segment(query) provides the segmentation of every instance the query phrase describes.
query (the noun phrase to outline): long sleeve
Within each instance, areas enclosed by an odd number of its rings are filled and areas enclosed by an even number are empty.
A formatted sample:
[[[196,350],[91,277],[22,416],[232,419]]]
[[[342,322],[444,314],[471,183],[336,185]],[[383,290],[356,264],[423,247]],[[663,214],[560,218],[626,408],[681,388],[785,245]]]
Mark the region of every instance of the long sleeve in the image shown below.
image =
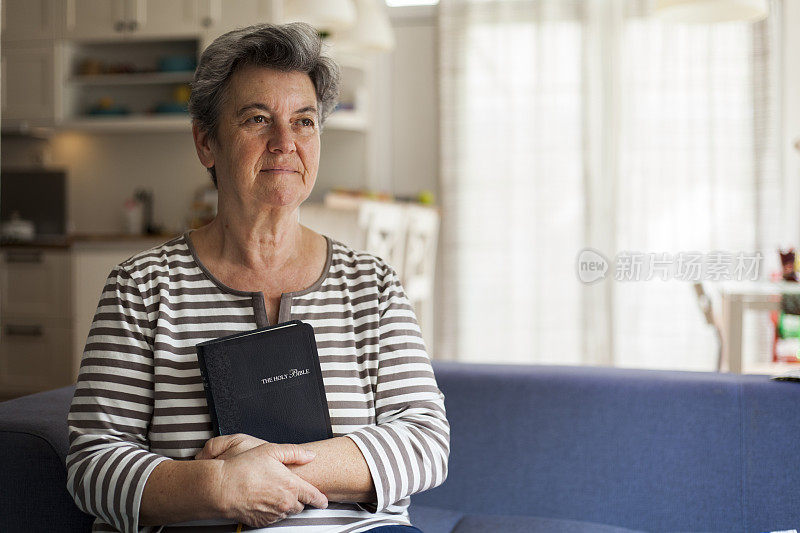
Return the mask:
[[[86,343],[75,393],[69,415],[68,489],[79,508],[121,531],[130,532],[139,530],[138,521],[140,501],[146,480],[156,465],[168,458],[149,452],[147,434],[153,411],[153,333],[147,307],[139,287],[123,267],[119,266],[112,272],[107,281]]]
[[[376,505],[367,507],[372,512],[383,511],[394,503],[413,494],[438,486],[446,479],[449,450],[449,426],[446,416],[443,395],[438,388],[413,310],[394,271],[387,267],[380,293],[379,359],[375,393],[376,425],[363,427],[347,435],[356,443],[367,461],[377,493]]]
[[[257,328],[264,304],[262,293],[237,291],[222,284],[198,261],[187,234],[132,257],[112,271],[102,295],[87,343],[69,419],[68,489],[80,508],[99,517],[93,526],[96,531],[151,531],[159,528],[139,528],[139,509],[144,488],[151,471],[163,460],[189,460],[213,434],[195,349],[196,343]],[[347,529],[370,525],[407,524],[408,495],[442,483],[446,474],[449,431],[443,405],[414,316],[394,273],[380,260],[329,240],[328,268],[312,287],[282,296],[281,311],[286,319],[301,319],[314,326],[335,436],[350,435],[366,458],[378,492],[378,505],[336,504],[325,510],[308,509],[269,527],[313,532],[340,525]]]

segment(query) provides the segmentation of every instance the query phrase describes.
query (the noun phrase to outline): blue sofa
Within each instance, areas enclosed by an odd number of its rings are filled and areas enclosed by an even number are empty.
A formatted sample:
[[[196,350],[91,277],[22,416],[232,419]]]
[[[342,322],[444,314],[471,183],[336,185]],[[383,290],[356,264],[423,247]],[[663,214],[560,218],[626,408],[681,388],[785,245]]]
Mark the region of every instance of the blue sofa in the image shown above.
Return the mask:
[[[413,497],[412,521],[427,533],[496,532],[500,533],[662,531],[762,532],[800,528],[800,383],[774,382],[762,376],[571,367],[477,365],[441,362],[434,366],[445,400],[452,429],[449,475],[444,485]],[[92,520],[78,511],[65,490],[66,416],[73,388],[65,388],[0,403],[0,531],[87,531]]]

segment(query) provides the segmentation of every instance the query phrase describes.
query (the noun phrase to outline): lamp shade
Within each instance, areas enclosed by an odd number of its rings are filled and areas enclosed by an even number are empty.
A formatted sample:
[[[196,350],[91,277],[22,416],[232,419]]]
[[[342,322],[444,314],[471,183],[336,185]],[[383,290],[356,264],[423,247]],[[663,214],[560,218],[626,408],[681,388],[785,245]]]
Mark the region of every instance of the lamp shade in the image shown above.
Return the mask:
[[[336,32],[333,36],[337,47],[346,50],[353,49],[377,52],[387,52],[392,50],[395,45],[394,34],[387,14],[382,5],[376,0],[355,0],[357,15],[355,25],[348,30],[341,32]]]
[[[748,21],[753,22],[765,18],[768,13],[768,0],[655,0],[655,14],[663,20],[671,22],[694,23],[711,23],[735,21]]]
[[[318,31],[330,33],[345,30],[353,26],[356,21],[356,13],[353,0],[289,0],[286,4],[284,10],[284,18],[286,22],[305,22],[315,27]]]

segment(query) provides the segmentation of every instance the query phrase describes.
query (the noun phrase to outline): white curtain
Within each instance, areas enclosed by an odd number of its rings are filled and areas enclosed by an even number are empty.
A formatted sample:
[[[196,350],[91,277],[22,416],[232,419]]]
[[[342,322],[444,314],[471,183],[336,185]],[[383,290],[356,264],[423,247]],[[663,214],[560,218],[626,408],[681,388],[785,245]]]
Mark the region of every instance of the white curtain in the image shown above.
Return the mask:
[[[780,4],[774,1],[770,19],[762,23],[682,26],[663,24],[653,18],[645,0],[442,0],[440,7],[443,221],[437,356],[472,361],[602,364],[659,368],[712,369],[716,355],[716,338],[702,319],[690,284],[678,280],[613,281],[613,272],[602,282],[586,286],[576,276],[576,256],[588,246],[612,259],[622,251],[663,254],[672,259],[682,252],[760,252],[770,260],[788,232],[780,226],[781,182],[778,152],[777,33]],[[751,337],[759,341],[765,329],[755,329]]]

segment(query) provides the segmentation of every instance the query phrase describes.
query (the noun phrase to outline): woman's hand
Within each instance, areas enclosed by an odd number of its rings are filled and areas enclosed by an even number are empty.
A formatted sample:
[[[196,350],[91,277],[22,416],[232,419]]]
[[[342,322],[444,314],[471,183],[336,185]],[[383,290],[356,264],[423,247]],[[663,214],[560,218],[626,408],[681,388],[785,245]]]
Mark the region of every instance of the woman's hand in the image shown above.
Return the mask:
[[[239,454],[268,442],[246,434],[241,434],[226,435],[212,438],[207,441],[202,450],[195,455],[195,459],[201,460],[206,459],[228,459]]]
[[[237,454],[233,453],[233,449],[247,447],[257,439],[229,439],[238,443],[227,447],[217,456],[222,459],[217,490],[226,517],[254,527],[262,527],[303,511],[305,504],[320,508],[327,508],[328,500],[318,489],[289,470],[286,465],[307,464],[313,460],[314,454],[296,445],[263,443]],[[216,443],[211,445],[211,451],[215,451]],[[221,457],[229,452],[228,458]]]

